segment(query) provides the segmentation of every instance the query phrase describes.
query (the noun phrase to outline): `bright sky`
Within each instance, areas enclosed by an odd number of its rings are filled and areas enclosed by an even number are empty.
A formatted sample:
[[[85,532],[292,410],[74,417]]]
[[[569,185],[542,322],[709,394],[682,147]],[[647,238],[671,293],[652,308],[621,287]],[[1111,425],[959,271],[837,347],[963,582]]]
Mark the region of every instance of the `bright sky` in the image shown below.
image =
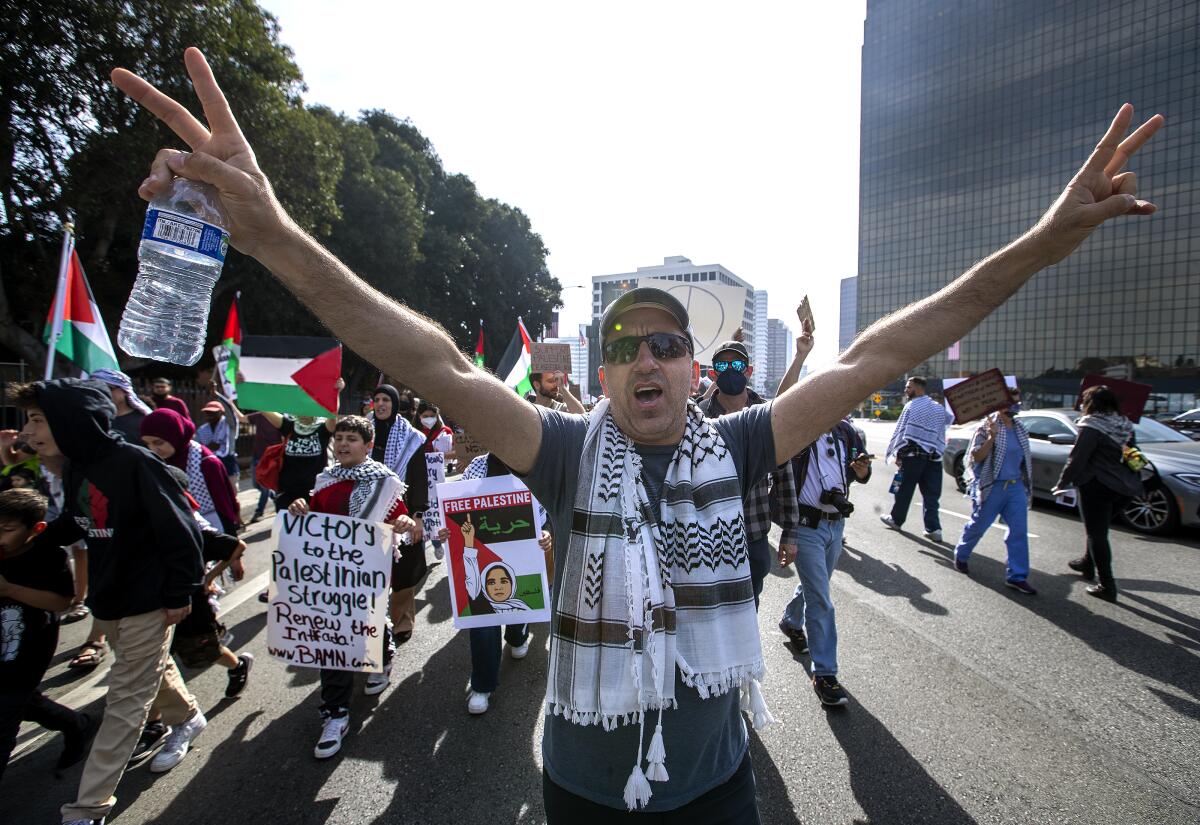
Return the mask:
[[[281,40],[293,49],[309,88],[306,99],[350,114],[376,107],[410,119],[433,143],[447,170],[470,176],[483,194],[522,208],[550,250],[549,269],[564,284],[564,334],[590,319],[590,277],[662,263],[664,256],[685,255],[698,264],[720,263],[769,294],[769,314],[799,328],[793,311],[803,294],[811,295],[818,328],[811,364],[817,367],[837,354],[839,280],[857,272],[858,173],[860,66],[865,0],[831,2],[613,2],[587,5],[558,1],[413,3],[348,0],[334,6],[303,0],[259,0],[281,22]]]

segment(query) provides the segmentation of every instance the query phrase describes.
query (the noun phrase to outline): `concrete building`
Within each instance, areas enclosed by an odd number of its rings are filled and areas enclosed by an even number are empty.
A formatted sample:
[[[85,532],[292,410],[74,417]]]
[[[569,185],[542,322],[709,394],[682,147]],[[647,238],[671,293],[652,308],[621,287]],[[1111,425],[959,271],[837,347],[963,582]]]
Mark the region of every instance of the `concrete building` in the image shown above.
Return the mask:
[[[748,346],[754,365],[766,364],[768,356],[767,349],[768,341],[766,331],[768,327],[768,296],[766,290],[756,290],[754,294],[755,333],[752,338],[747,339],[748,345],[752,340],[752,345]],[[764,374],[757,369],[751,380],[751,385],[759,394],[763,393],[765,386]]]
[[[712,347],[729,338],[738,326],[742,327],[748,346],[755,345],[756,323],[755,290],[753,286],[720,264],[697,265],[684,256],[669,256],[659,265],[640,267],[631,272],[593,276],[592,324],[588,327],[591,375],[600,364],[599,320],[604,308],[621,294],[639,285],[655,285],[673,292],[688,308],[697,345],[697,357],[703,362]]]
[[[1169,125],[1135,157],[1129,168],[1138,174],[1139,192],[1159,205],[1153,217],[1113,221],[1090,238],[1073,256],[1039,275],[961,342],[960,359],[951,363],[943,351],[916,369],[933,378],[998,368],[1021,379],[1028,403],[1049,405],[1073,401],[1083,373],[1117,370],[1153,387],[1163,410],[1194,406],[1200,376],[1200,245],[1193,237],[1200,212],[1200,107],[1200,3],[1175,0],[1102,0],[1080,3],[1010,0],[1004,3],[949,0],[868,0],[862,57],[858,324],[859,328],[935,290],[1031,226],[1079,169],[1123,101],[1137,105],[1136,125],[1152,113],[1163,112]]]
[[[840,282],[839,331],[839,353],[845,351],[853,340],[858,331],[857,316],[857,276],[843,278]]]

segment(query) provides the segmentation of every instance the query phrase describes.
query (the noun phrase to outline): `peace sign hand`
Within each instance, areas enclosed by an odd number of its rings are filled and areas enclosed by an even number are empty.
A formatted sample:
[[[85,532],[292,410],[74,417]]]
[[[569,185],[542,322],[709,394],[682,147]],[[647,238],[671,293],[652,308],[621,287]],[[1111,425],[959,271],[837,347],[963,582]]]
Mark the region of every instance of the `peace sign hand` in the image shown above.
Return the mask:
[[[1104,136],[1084,165],[1039,222],[1034,232],[1045,242],[1050,264],[1069,255],[1091,232],[1108,219],[1122,215],[1150,215],[1158,209],[1153,203],[1136,197],[1137,187],[1136,174],[1122,171],[1128,160],[1165,124],[1162,115],[1153,116],[1127,137],[1121,139],[1132,123],[1133,107],[1127,103],[1122,105]]]
[[[110,77],[117,87],[161,120],[192,149],[191,153],[161,149],[153,161],[149,175],[139,188],[139,196],[148,201],[166,192],[175,176],[209,183],[217,189],[230,221],[231,243],[242,252],[253,255],[286,227],[290,220],[275,197],[269,182],[259,167],[252,149],[243,135],[202,53],[193,46],[185,50],[184,61],[209,125],[205,127],[183,106],[140,77],[122,68],[114,69]]]

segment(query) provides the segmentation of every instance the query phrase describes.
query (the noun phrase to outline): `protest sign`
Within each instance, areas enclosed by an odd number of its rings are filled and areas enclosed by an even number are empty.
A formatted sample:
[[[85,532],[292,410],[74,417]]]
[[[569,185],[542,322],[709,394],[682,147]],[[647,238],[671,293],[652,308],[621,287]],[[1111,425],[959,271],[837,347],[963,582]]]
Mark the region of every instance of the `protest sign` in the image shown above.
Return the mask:
[[[992,369],[968,379],[955,382],[948,387],[949,381],[943,382],[944,396],[955,416],[955,422],[960,424],[979,419],[994,411],[1005,409],[1013,404],[1004,376],[998,369]]]
[[[942,383],[943,394],[947,390],[970,379],[967,378],[943,378]],[[1005,375],[1004,380],[1006,385],[1010,390],[1017,389],[1018,386],[1016,377]],[[943,404],[946,410],[953,415],[953,410],[948,401],[944,400]]]
[[[212,350],[215,362],[212,375],[218,385],[219,391],[232,401],[238,401],[237,384],[229,379],[229,368],[233,360],[233,353],[231,349],[218,343]]]
[[[275,548],[272,554],[268,595],[267,646],[271,655],[290,664],[351,671],[382,672],[386,612],[389,604],[393,535],[390,526],[349,517],[316,512],[298,516],[285,511],[277,514],[273,529]]]
[[[454,439],[452,455],[459,463],[460,472],[474,458],[489,451],[464,430],[456,428],[454,432]]]
[[[809,324],[809,330],[815,332],[815,318],[812,311],[809,298],[806,294],[801,301],[797,311],[797,316],[801,323],[803,330],[803,323],[807,320]]]
[[[439,484],[438,494],[442,519],[449,532],[447,551],[452,613],[457,629],[550,621],[549,588],[544,555],[538,543],[541,527],[532,495],[520,481],[510,474],[482,479]]]
[[[426,454],[427,482],[429,493],[427,508],[424,513],[424,530],[426,534],[435,538],[442,525],[441,516],[437,496],[438,486],[446,481],[445,466],[445,453],[435,451]]]
[[[531,371],[536,373],[545,372],[555,372],[569,375],[572,371],[572,358],[570,344],[552,343],[531,343]]]
[[[1120,413],[1128,418],[1134,423],[1139,422],[1147,401],[1152,390],[1151,385],[1117,379],[1097,374],[1087,374],[1081,381],[1080,391],[1075,404],[1075,409],[1081,409],[1083,391],[1093,386],[1102,385],[1106,386],[1114,392],[1118,399]]]

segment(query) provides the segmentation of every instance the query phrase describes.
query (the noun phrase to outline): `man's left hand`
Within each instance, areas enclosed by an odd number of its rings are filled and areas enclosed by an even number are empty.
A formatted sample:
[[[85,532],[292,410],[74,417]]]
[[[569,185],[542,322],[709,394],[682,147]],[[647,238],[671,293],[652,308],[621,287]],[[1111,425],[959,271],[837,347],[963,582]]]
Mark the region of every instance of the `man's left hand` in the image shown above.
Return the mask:
[[[189,604],[181,608],[170,609],[165,607],[162,611],[164,615],[163,621],[165,626],[171,626],[177,624],[190,614],[191,610],[191,605]]]
[[[795,559],[798,553],[798,549],[796,545],[792,544],[786,544],[780,543],[778,550],[778,559],[781,566],[785,567],[791,564]]]
[[[851,467],[860,479],[865,478],[869,471],[870,465],[870,459],[866,454],[855,459],[851,463]]]

